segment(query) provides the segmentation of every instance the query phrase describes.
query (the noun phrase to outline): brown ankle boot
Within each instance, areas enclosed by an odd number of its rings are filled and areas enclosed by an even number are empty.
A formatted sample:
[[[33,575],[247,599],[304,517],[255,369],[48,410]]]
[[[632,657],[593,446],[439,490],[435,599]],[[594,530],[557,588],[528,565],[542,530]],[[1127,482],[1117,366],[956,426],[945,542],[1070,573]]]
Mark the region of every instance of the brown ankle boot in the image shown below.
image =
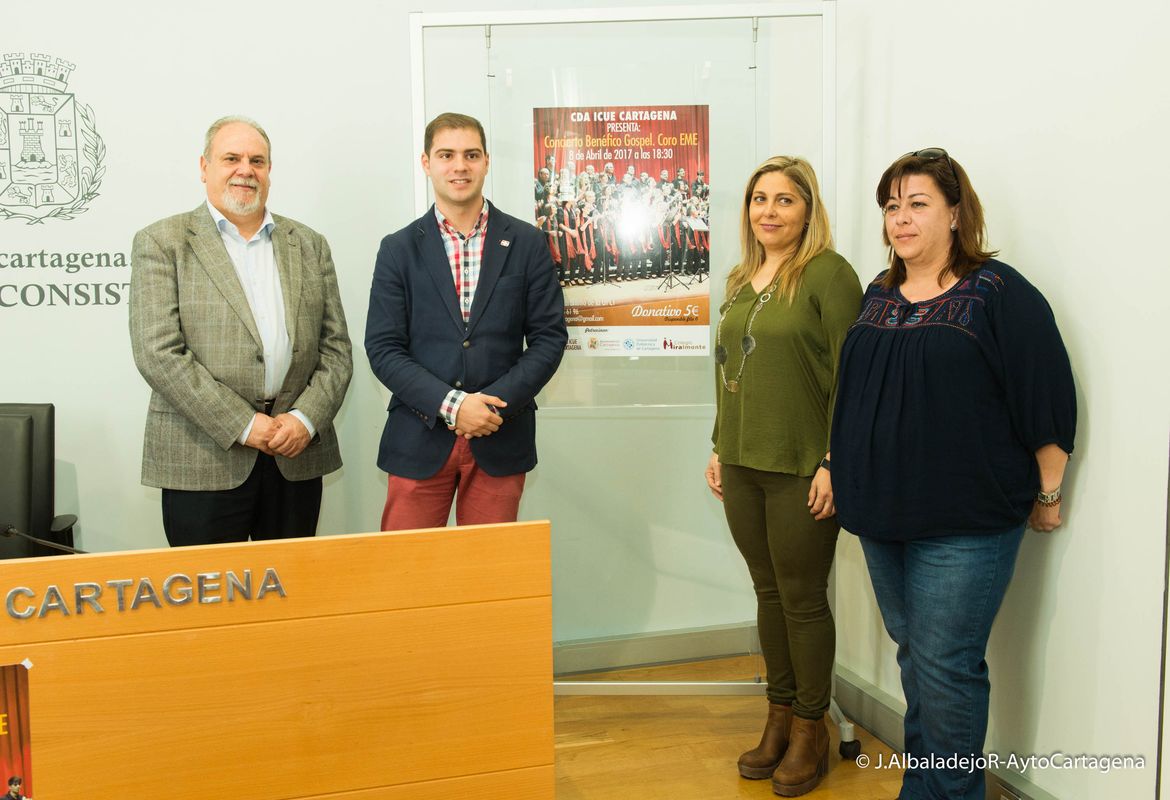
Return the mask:
[[[815,788],[828,771],[829,734],[823,718],[814,721],[793,716],[787,751],[781,763],[774,773],[772,782],[774,793],[781,796],[792,797],[803,795]]]
[[[768,718],[759,745],[755,748],[744,753],[738,758],[738,768],[741,776],[750,779],[765,779],[770,777],[780,763],[788,746],[790,725],[793,716],[791,706],[769,703]]]

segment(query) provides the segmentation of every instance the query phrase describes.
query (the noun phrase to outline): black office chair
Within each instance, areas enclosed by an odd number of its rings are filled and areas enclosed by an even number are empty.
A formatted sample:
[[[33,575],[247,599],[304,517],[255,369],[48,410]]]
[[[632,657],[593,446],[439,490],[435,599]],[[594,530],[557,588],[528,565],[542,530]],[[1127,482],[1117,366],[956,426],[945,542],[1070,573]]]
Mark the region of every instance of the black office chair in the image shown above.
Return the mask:
[[[77,521],[76,515],[54,515],[54,465],[55,455],[54,432],[54,406],[50,404],[30,404],[9,403],[0,405],[0,532],[7,531],[10,526],[31,536],[73,547],[73,528]],[[58,554],[55,550],[14,537],[2,537],[0,541],[0,558],[16,558]]]

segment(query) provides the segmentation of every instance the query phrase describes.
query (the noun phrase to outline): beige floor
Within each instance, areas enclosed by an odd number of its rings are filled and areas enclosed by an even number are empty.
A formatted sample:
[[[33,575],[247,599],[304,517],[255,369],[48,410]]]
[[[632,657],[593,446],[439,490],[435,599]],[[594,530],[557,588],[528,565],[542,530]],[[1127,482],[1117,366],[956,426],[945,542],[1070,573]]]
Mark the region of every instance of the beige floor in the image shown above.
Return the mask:
[[[555,703],[557,800],[717,800],[721,798],[774,798],[769,781],[748,781],[739,777],[734,763],[740,752],[755,745],[764,719],[766,701],[761,697],[711,696],[558,696]],[[901,772],[866,768],[841,760],[837,752],[837,732],[831,725],[830,774],[808,797],[820,800],[890,800],[898,794]],[[735,660],[637,670],[591,676],[606,679],[647,680],[675,680],[744,677],[756,669],[753,661]],[[891,750],[857,727],[856,731],[864,753],[876,762],[879,752],[888,757]]]

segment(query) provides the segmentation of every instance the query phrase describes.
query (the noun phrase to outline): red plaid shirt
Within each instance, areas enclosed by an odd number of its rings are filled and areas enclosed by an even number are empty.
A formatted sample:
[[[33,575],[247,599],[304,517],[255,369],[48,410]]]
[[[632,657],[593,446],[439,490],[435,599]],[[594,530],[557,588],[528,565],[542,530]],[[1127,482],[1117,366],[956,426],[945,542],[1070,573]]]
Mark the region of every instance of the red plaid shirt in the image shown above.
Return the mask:
[[[457,230],[435,206],[435,213],[452,273],[454,284],[464,322],[468,321],[481,270],[487,227],[488,207],[486,202],[471,232],[465,236]],[[450,425],[454,425],[460,405],[467,394],[463,391],[453,388],[444,399],[439,411],[441,417]]]
[[[469,320],[471,308],[481,269],[487,226],[488,208],[486,202],[471,232],[465,236],[461,233],[445,218],[436,205],[435,212],[452,272],[454,283],[463,317],[465,322]]]

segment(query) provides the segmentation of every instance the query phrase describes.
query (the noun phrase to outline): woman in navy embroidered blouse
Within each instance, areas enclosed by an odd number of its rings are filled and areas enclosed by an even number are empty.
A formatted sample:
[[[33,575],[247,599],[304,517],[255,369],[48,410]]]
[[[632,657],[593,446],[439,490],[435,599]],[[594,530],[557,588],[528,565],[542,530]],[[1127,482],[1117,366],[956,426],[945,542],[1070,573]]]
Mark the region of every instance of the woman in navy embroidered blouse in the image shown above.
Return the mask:
[[[1076,404],[1070,364],[1050,307],[1036,288],[987,248],[982,208],[965,171],[943,150],[931,149],[905,155],[885,170],[876,195],[885,217],[884,240],[889,245],[890,265],[866,290],[861,313],[844,342],[831,444],[835,499],[841,526],[860,538],[885,626],[896,643],[906,699],[905,751],[921,759],[905,771],[901,798],[983,798],[983,771],[940,763],[954,755],[980,757],[985,737],[990,686],[984,657],[991,626],[1009,582],[1025,525],[1048,532],[1060,525],[1061,482],[1075,434]]]

